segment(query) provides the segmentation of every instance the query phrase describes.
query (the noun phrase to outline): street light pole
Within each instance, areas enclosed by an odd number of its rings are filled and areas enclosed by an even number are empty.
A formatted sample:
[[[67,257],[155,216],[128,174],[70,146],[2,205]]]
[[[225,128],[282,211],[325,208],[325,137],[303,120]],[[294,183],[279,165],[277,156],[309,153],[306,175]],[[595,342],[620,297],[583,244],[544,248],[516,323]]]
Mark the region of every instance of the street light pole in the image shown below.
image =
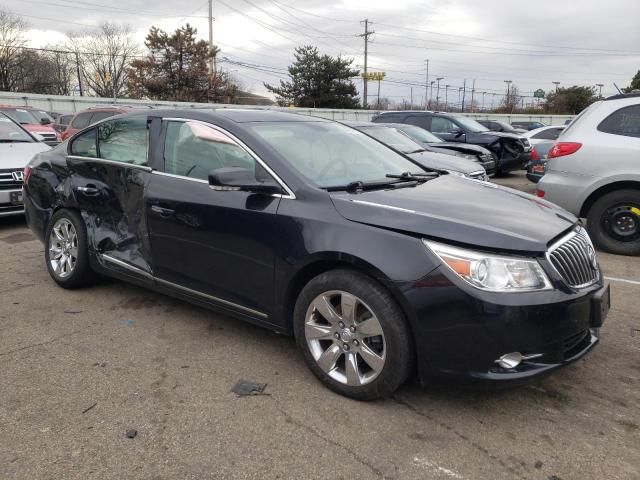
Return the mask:
[[[559,86],[558,87],[561,82],[557,81],[553,81],[552,83],[554,84],[556,88],[555,89],[557,94]]]
[[[445,111],[447,111],[448,107],[448,90],[451,85],[445,85]]]
[[[428,96],[429,80],[429,59],[425,59],[426,65],[426,71],[425,92],[425,110],[429,109],[428,108],[429,102]]]
[[[504,84],[505,82],[507,85],[507,89],[506,106],[511,108],[511,114],[513,110],[513,102],[511,101],[510,94],[510,86],[512,82],[512,80],[504,80]]]
[[[433,86],[435,82],[433,79],[430,83],[430,95],[429,104],[429,108],[431,108],[431,101],[433,97]]]
[[[482,98],[481,111],[484,111],[485,97],[485,96],[487,92],[482,92]]]
[[[599,83],[595,85],[598,87],[599,87],[599,97],[602,98],[602,87],[605,85],[603,84]]]
[[[437,79],[436,77],[437,84],[436,103],[436,108],[439,109],[439,97],[440,81],[444,79],[444,77],[438,77]]]

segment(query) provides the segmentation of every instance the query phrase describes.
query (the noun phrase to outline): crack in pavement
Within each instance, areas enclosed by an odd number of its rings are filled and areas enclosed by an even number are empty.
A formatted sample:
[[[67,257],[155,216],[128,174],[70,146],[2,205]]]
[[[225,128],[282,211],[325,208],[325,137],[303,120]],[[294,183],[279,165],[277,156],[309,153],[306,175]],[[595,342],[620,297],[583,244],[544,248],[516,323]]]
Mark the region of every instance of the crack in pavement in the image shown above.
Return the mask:
[[[76,334],[83,330],[76,330],[54,338],[47,341],[28,345],[18,348],[4,352],[0,352],[0,357],[9,355],[29,349],[50,344],[62,339]]]
[[[384,475],[382,471],[373,465],[366,459],[351,449],[325,436],[310,425],[307,425],[296,419],[282,407],[278,401],[274,398],[276,409],[284,416],[286,420],[300,428],[310,433],[333,446],[341,449],[345,451],[355,460],[368,468],[380,479],[387,479],[391,478]]]
[[[441,427],[452,433],[457,437],[467,443],[480,452],[492,460],[496,462],[508,472],[521,480],[529,480],[529,477],[524,476],[508,465],[503,460],[499,458],[484,447],[460,432],[451,426],[423,412],[413,405],[404,400],[400,399],[395,395],[390,398],[395,402],[398,403],[417,415],[436,423]]]

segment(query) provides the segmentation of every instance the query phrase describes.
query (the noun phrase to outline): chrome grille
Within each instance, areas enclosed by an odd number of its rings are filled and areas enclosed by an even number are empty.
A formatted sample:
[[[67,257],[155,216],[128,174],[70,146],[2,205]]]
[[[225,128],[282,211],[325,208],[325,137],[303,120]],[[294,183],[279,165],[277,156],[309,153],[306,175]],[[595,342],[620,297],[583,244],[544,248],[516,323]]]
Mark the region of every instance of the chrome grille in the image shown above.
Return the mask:
[[[17,189],[21,188],[23,183],[21,179],[17,180],[13,177],[13,172],[17,172],[22,173],[22,169],[11,169],[9,170],[5,169],[0,171],[0,190],[10,190]]]
[[[575,288],[587,286],[597,281],[599,277],[599,269],[594,249],[587,233],[583,228],[579,228],[566,236],[550,248],[547,256],[550,262],[566,283]]]
[[[487,179],[487,177],[485,171],[475,171],[477,172],[472,172],[468,174],[469,177],[474,179],[479,180],[486,181]]]

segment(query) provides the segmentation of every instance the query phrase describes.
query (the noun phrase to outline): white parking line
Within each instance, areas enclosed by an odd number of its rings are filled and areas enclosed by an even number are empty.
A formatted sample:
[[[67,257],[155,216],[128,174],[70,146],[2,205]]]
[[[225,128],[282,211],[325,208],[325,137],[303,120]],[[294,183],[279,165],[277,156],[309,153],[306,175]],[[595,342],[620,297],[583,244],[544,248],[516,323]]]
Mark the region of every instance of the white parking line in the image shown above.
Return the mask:
[[[421,467],[434,473],[441,474],[447,477],[462,480],[466,478],[456,472],[440,466],[433,462],[423,457],[414,457],[413,462],[417,465]]]
[[[640,285],[640,281],[637,281],[612,277],[605,276],[604,279],[612,281],[621,282],[636,285]]]

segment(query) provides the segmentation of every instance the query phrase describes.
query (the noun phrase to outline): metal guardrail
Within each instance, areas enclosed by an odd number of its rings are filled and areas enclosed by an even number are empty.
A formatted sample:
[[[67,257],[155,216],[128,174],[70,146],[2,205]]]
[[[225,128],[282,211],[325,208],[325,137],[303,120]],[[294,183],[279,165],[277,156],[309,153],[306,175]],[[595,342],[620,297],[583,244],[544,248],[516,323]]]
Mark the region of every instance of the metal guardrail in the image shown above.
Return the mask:
[[[376,110],[356,110],[290,107],[267,106],[224,104],[214,104],[164,101],[138,100],[122,98],[114,102],[129,105],[151,106],[169,108],[202,108],[208,106],[216,108],[266,109],[288,111],[335,120],[367,121],[380,111]],[[29,106],[49,111],[64,113],[72,113],[99,105],[114,105],[113,98],[48,95],[24,93],[0,92],[0,104],[6,104],[22,106]],[[524,120],[539,121],[548,125],[561,125],[573,116],[563,115],[503,114],[481,113],[463,113],[466,116],[477,119],[488,119],[501,120],[510,123],[517,120]]]

